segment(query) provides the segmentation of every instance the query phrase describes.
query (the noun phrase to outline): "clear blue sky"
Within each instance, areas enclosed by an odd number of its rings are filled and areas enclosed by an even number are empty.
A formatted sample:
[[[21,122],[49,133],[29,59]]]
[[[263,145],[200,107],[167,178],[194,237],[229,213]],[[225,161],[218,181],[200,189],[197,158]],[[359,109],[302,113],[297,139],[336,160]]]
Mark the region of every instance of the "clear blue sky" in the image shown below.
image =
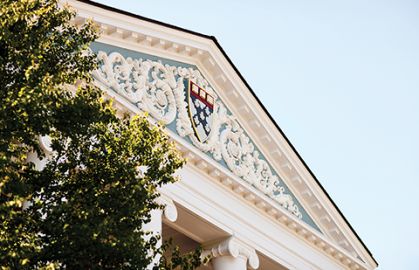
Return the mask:
[[[378,261],[380,270],[419,269],[419,2],[406,0],[286,1],[210,1],[156,0],[142,1],[98,1],[134,13],[203,33],[216,36],[222,46],[313,171]]]

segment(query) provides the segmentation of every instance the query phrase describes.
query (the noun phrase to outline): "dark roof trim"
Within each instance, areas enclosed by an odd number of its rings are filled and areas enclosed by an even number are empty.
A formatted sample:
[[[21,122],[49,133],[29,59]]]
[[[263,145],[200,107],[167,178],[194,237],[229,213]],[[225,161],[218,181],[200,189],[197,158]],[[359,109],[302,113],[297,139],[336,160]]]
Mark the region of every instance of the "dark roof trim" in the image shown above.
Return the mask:
[[[254,97],[276,127],[295,153],[304,166],[309,172],[310,174],[315,180],[318,185],[321,189],[326,195],[341,216],[360,242],[377,265],[378,267],[378,263],[368,248],[357,233],[333,200],[312,171],[300,155],[296,149],[271,115],[256,95],[255,93],[239,71],[225,52],[221,46],[218,42],[215,37],[211,37],[217,46],[231,65],[238,75],[248,88]]]
[[[87,0],[77,0],[77,1],[89,4],[109,11],[114,12],[132,17],[138,19],[157,24],[159,25],[177,30],[208,39],[211,39],[222,53],[229,63],[252,94],[264,111],[269,118],[274,124],[281,134],[285,139],[297,156],[302,163],[309,172],[323,192],[324,192],[333,205],[360,242],[377,265],[378,267],[378,263],[375,259],[371,252],[359,236],[343,214],[327,192],[314,174],[300,155],[296,149],[276,122],[266,108],[259,99],[253,90],[237,68],[226,53],[217,40],[214,36],[207,35],[180,27],[145,17],[99,3],[93,1]]]

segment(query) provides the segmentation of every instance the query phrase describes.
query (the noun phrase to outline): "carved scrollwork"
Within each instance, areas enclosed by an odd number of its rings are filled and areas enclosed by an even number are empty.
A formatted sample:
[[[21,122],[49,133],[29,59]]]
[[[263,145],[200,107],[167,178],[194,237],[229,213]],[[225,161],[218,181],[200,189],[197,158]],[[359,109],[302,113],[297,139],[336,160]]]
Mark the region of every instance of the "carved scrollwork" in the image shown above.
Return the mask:
[[[233,128],[228,126],[221,132],[220,139],[222,149],[221,150],[223,158],[227,165],[233,173],[240,177],[250,184],[262,191],[270,197],[274,199],[283,207],[299,218],[302,218],[302,214],[297,206],[294,202],[293,197],[285,192],[285,188],[279,184],[279,177],[275,175],[267,162],[261,158],[260,153],[255,148],[249,138],[238,125],[235,121],[235,128]]]
[[[182,137],[188,137],[195,146],[204,152],[210,153],[215,160],[224,162],[233,173],[251,185],[257,188],[276,201],[283,207],[299,218],[303,217],[292,196],[286,192],[285,188],[281,186],[279,178],[273,171],[271,167],[261,155],[235,118],[218,98],[216,93],[199,71],[193,68],[189,68],[164,64],[160,61],[126,58],[117,52],[107,53],[100,51],[97,58],[101,61],[100,68],[93,73],[94,78],[100,85],[121,95],[142,110],[148,112],[154,118],[167,124],[175,121],[177,133]],[[212,117],[211,131],[206,141],[202,142],[195,136],[188,111],[188,107],[185,83],[189,79],[198,85],[214,98],[214,107]]]
[[[131,102],[135,104],[141,109],[150,113],[150,115],[158,120],[168,124],[175,120],[176,116],[177,110],[173,89],[178,87],[178,82],[175,78],[174,72],[176,68],[161,63],[157,61],[127,58],[125,59],[119,52],[114,52],[108,55],[104,52],[98,52],[98,58],[102,65],[93,74],[96,80],[102,84],[128,99]]]

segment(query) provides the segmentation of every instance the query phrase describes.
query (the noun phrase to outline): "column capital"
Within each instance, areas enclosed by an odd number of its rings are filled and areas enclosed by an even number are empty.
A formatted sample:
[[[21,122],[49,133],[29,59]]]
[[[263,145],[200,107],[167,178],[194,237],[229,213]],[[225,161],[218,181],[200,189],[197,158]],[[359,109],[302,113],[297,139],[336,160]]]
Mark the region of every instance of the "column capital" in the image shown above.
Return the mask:
[[[233,236],[232,236],[216,244],[210,245],[206,250],[205,255],[212,255],[213,258],[224,256],[231,256],[235,258],[240,256],[245,257],[249,266],[253,269],[257,269],[259,266],[259,259],[257,254],[255,250],[242,242]]]
[[[158,196],[157,203],[165,206],[163,213],[164,218],[172,222],[174,222],[177,220],[178,214],[176,206],[173,201],[173,200],[166,196],[161,194],[159,198]]]

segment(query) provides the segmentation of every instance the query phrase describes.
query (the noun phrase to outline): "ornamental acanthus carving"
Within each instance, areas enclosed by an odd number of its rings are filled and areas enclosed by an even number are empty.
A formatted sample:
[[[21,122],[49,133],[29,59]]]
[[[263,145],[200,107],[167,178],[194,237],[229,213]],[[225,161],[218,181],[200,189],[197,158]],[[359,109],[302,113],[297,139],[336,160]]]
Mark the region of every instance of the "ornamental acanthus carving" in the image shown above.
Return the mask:
[[[190,139],[193,144],[202,151],[208,153],[217,161],[223,161],[232,172],[276,201],[294,215],[301,219],[302,215],[292,196],[286,192],[278,177],[261,155],[236,119],[227,109],[208,82],[197,69],[170,65],[148,59],[134,59],[130,57],[126,58],[118,52],[106,53],[100,50],[97,55],[101,65],[93,74],[97,84],[105,89],[109,89],[121,95],[142,110],[149,113],[153,118],[166,124],[175,123],[176,132],[182,137]]]

